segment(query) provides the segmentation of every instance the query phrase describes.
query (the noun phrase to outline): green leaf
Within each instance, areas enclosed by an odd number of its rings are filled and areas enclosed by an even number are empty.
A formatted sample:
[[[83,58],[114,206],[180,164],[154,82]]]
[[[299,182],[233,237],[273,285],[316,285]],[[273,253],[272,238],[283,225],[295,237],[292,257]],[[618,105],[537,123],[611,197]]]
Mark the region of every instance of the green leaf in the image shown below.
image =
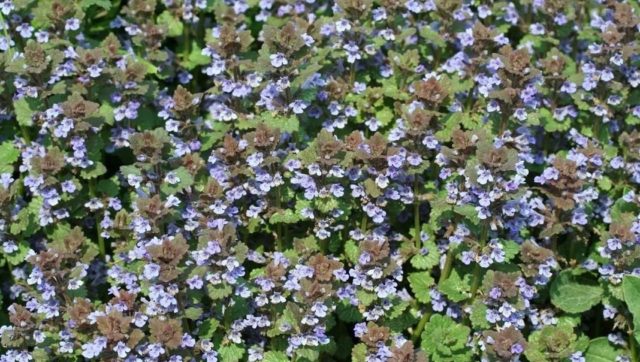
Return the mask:
[[[407,309],[410,305],[410,303],[406,301],[402,301],[392,307],[390,312],[388,312],[385,316],[392,320],[401,316]]]
[[[13,173],[13,168],[12,164],[17,161],[20,155],[20,151],[14,146],[12,142],[7,141],[0,144],[0,173],[6,173],[4,172]]]
[[[82,0],[80,4],[83,10],[84,9],[85,10],[94,5],[95,5],[102,8],[106,10],[109,10],[112,6],[112,5],[111,1],[107,0]]]
[[[299,89],[302,84],[306,81],[314,74],[321,69],[322,69],[322,65],[318,64],[318,60],[312,59],[311,61],[307,62],[305,67],[298,69],[299,72],[297,76],[292,80],[291,84],[291,88],[295,90],[295,89]],[[322,59],[321,54],[319,54],[325,50],[321,50],[314,58]]]
[[[290,224],[296,223],[300,220],[300,216],[292,210],[289,209],[285,210],[280,210],[276,212],[269,218],[269,222],[273,224],[281,223]]]
[[[455,206],[454,211],[458,214],[464,216],[471,222],[476,226],[479,222],[478,213],[473,205],[465,204],[467,205],[461,205]]]
[[[273,116],[268,113],[263,117],[263,121],[270,127],[280,129],[281,132],[285,132],[292,133],[299,131],[299,121],[297,117],[293,115],[288,117],[280,116]]]
[[[186,318],[193,320],[198,320],[203,313],[203,312],[202,308],[190,307],[185,310],[185,314]]]
[[[367,306],[371,305],[377,298],[375,294],[362,290],[357,290],[356,295],[362,305]]]
[[[364,182],[364,185],[366,193],[373,198],[377,198],[383,194],[382,191],[377,185],[374,180],[370,179],[366,179]]]
[[[217,285],[209,285],[207,286],[208,292],[209,297],[214,300],[218,300],[227,297],[232,294],[232,289],[230,285],[226,284],[221,284]]]
[[[5,258],[10,264],[15,266],[20,264],[24,262],[29,252],[30,248],[28,244],[24,241],[20,241],[17,245],[19,249],[10,254],[5,254]]]
[[[635,126],[640,124],[640,118],[635,116],[631,114],[629,114],[625,119],[625,123],[629,124],[627,125]]]
[[[40,105],[41,105],[41,101],[30,98],[23,97],[13,102],[15,112],[17,121],[20,126],[26,126],[28,127],[33,125],[32,116],[37,112]]]
[[[220,324],[221,323],[217,320],[213,319],[207,319],[201,324],[199,329],[198,336],[204,339],[210,339],[213,335]]]
[[[202,145],[201,149],[206,151],[212,148],[221,140],[222,140],[228,130],[230,126],[228,124],[221,122],[214,122],[212,126],[214,129],[208,132],[204,132],[199,135],[202,141]]]
[[[197,66],[208,65],[212,60],[207,56],[202,54],[202,50],[195,41],[192,44],[191,51],[188,57],[187,61],[184,65],[187,69],[191,70]]]
[[[569,119],[565,119],[564,121],[559,121],[554,118],[550,111],[546,108],[541,108],[539,111],[538,117],[542,123],[546,132],[560,132],[567,131],[571,127],[571,123]]]
[[[612,182],[610,178],[606,176],[603,176],[602,178],[598,180],[598,187],[603,190],[606,191],[610,190],[612,187]]]
[[[280,351],[269,351],[265,353],[264,354],[262,361],[265,362],[285,362],[289,361],[289,359],[285,353]]]
[[[451,95],[452,94],[462,93],[466,93],[471,89],[472,89],[474,85],[474,81],[470,78],[463,80],[462,81],[457,74],[453,76],[447,82],[447,88]]]
[[[299,317],[293,310],[292,308],[288,308],[283,311],[282,315],[278,318],[273,326],[274,327],[267,332],[267,336],[271,338],[284,334],[283,330],[286,330],[285,327],[294,328],[298,325]]]
[[[529,345],[525,351],[525,355],[530,362],[550,362],[549,356],[553,356],[553,361],[562,361],[576,351],[580,342],[574,332],[572,325],[564,321],[559,320],[558,325],[545,325],[542,329],[535,331],[530,334],[528,339]]]
[[[333,210],[338,208],[339,204],[338,200],[334,199],[335,198],[328,199],[324,199],[316,198],[315,202],[314,203],[314,207],[319,211],[326,214],[332,212]]]
[[[98,112],[100,116],[104,118],[104,122],[109,125],[113,125],[114,123],[114,110],[112,106],[107,102],[104,102],[100,107]]]
[[[42,205],[43,201],[41,197],[36,197],[31,200],[28,206],[20,210],[17,215],[17,219],[11,223],[10,230],[11,234],[17,235],[21,233],[25,236],[31,236],[39,227],[38,219],[39,211]]]
[[[401,333],[407,330],[409,327],[414,326],[418,323],[418,318],[413,314],[407,310],[399,316],[393,319],[389,319],[386,325],[394,332]]]
[[[456,322],[450,317],[436,314],[431,317],[422,334],[421,347],[431,356],[434,361],[465,361],[469,360],[469,350],[466,344],[470,331],[469,327]]]
[[[97,187],[96,186],[97,191],[101,192],[107,195],[107,196],[114,197],[118,195],[119,190],[119,186],[117,181],[112,178],[113,179],[103,179],[98,182]]]
[[[633,213],[637,211],[636,206],[632,203],[626,202],[624,199],[620,198],[614,204],[611,208],[611,220],[617,220],[622,218],[624,213]],[[630,191],[625,189],[624,194]]]
[[[640,278],[634,276],[628,275],[624,277],[622,286],[623,288],[623,293],[625,302],[629,310],[633,317],[633,325],[634,335],[636,339],[640,342]]]
[[[240,361],[243,356],[246,350],[242,347],[232,344],[233,345],[228,345],[220,347],[218,351],[222,361],[225,362],[235,362]]]
[[[596,283],[591,281],[585,277],[573,275],[572,270],[565,270],[559,274],[552,284],[550,289],[551,301],[555,306],[569,313],[579,313],[587,311],[600,302],[603,292],[602,288]]]
[[[409,274],[408,279],[411,289],[415,297],[419,302],[424,303],[430,303],[430,293],[429,295],[430,287],[434,284],[434,280],[431,276],[429,272],[426,271],[422,272],[416,272]]]
[[[309,348],[300,348],[295,353],[297,358],[295,359],[298,361],[318,361],[319,359],[319,352],[313,349]]]
[[[95,162],[94,165],[93,165],[88,168],[81,171],[80,176],[85,179],[91,179],[96,178],[106,173],[106,167],[100,162]]]
[[[564,226],[560,223],[556,223],[548,226],[543,230],[539,233],[540,238],[547,238],[561,233],[565,230]]]
[[[515,242],[515,241],[511,240],[507,240],[502,242],[504,253],[505,251],[505,258],[508,262],[512,259],[519,253],[520,249],[520,245]]]
[[[432,29],[428,26],[422,26],[419,31],[420,36],[426,39],[430,43],[437,47],[442,48],[446,47],[447,43],[446,42],[440,33]]]
[[[367,346],[362,343],[358,344],[352,348],[351,355],[351,361],[354,362],[364,362],[366,359],[367,350]]]
[[[466,275],[462,280],[456,270],[453,270],[448,278],[439,285],[439,290],[447,296],[451,300],[455,302],[459,302],[464,300],[470,297],[470,275]]]
[[[46,350],[42,348],[35,348],[31,355],[33,356],[34,361],[39,362],[43,361],[42,362],[51,360],[50,356],[47,350]]]
[[[623,351],[614,347],[609,341],[607,337],[599,337],[591,340],[587,349],[585,355],[586,362],[608,362],[615,361],[618,356],[621,356]]]
[[[412,257],[410,261],[411,265],[415,268],[424,270],[432,268],[439,263],[440,253],[435,245],[431,242],[433,245],[433,247],[427,247],[428,251],[426,255],[417,254]]]
[[[393,120],[394,114],[390,109],[386,107],[376,112],[375,116],[378,121],[380,122],[383,127],[389,124]]]
[[[146,70],[147,74],[154,75],[158,73],[158,68],[153,64],[149,61],[145,59],[141,58],[137,58],[136,61],[142,63],[146,68]],[[139,112],[140,113],[142,110]],[[139,117],[142,118],[144,117]]]
[[[120,172],[126,177],[130,175],[142,176],[141,170],[132,165],[126,165],[120,167]]]
[[[472,307],[472,311],[470,315],[470,319],[472,326],[476,329],[486,329],[490,327],[490,326],[486,318],[486,314],[488,309],[486,304],[480,301],[476,301]]]
[[[157,24],[164,26],[167,30],[167,36],[172,37],[177,37],[182,35],[184,29],[184,25],[180,20],[173,16],[173,14],[167,10],[164,10],[157,18]]]
[[[360,251],[357,245],[354,240],[350,239],[346,241],[344,248],[345,254],[350,262],[353,264],[356,264],[358,260],[360,253]]]
[[[363,318],[362,315],[355,305],[347,304],[346,302],[338,303],[336,308],[339,319],[345,322],[352,323],[360,321]]]
[[[443,117],[444,124],[442,128],[435,133],[436,138],[441,141],[450,141],[451,137],[454,130],[459,128],[464,119],[470,117],[470,113],[456,112],[454,113],[449,113]]]
[[[182,191],[188,187],[192,186],[194,181],[192,176],[185,167],[180,167],[172,171],[180,180],[175,184],[171,184],[163,180],[163,182],[160,188],[163,193],[168,194],[174,194],[178,193]]]

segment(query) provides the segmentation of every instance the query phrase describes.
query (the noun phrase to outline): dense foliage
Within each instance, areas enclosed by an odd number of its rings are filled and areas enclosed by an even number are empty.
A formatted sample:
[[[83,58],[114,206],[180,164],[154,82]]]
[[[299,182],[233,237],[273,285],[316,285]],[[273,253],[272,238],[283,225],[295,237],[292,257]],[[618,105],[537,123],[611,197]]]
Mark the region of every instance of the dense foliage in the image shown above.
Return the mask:
[[[638,362],[640,331],[640,8],[636,0],[523,0],[519,2],[464,0],[79,0],[0,0],[0,259],[2,294],[0,361],[304,361],[503,361]]]

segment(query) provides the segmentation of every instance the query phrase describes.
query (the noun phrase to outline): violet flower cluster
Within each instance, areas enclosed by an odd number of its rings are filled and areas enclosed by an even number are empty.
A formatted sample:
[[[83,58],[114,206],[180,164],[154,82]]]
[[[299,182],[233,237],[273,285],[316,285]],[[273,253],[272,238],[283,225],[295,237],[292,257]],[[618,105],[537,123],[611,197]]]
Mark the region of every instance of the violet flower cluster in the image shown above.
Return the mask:
[[[261,361],[446,362],[453,361],[602,362],[640,362],[640,4],[631,0],[540,0],[511,2],[458,0],[218,0],[0,0],[0,285],[0,361]]]

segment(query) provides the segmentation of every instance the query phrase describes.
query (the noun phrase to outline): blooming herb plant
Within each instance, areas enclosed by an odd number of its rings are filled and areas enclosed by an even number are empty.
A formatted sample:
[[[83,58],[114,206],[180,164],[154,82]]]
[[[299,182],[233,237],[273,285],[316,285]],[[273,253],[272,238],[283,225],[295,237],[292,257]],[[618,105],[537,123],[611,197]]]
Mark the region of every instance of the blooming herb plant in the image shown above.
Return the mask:
[[[640,310],[640,8],[636,0],[524,0],[515,2],[466,0],[308,0],[0,0],[0,260],[3,307],[0,313],[0,361],[344,361],[443,362],[488,361],[639,362]]]

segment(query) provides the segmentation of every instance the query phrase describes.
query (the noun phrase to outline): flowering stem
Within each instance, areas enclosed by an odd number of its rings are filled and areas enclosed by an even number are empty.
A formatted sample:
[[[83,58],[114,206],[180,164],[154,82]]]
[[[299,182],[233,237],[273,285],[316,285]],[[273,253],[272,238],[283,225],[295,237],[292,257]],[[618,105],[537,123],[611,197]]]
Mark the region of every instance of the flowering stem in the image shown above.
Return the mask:
[[[275,235],[276,243],[276,251],[283,251],[284,249],[284,243],[282,237],[282,228],[281,224],[277,224],[276,229]]]
[[[480,285],[482,270],[480,264],[477,262],[475,262],[472,278],[471,293],[471,298],[474,298],[477,291]],[[482,227],[479,241],[480,249],[480,252],[486,244],[486,240],[488,236],[488,226],[483,224]]]
[[[1,11],[0,13],[0,23],[3,23],[4,25],[3,33],[7,41],[9,48],[11,44],[11,39],[8,32],[9,27],[9,23],[4,17]]]
[[[499,135],[503,135],[506,129],[508,124],[509,118],[507,110],[506,110],[501,113],[500,127],[499,134]]]
[[[29,130],[24,125],[20,125],[20,129],[23,137],[25,141],[25,143],[29,144],[31,141]]]
[[[593,137],[597,139],[601,139],[599,138],[600,132],[600,120],[597,116],[595,120],[594,119],[593,132]]]
[[[183,49],[183,60],[186,61],[188,60],[190,55],[191,49],[190,36],[189,31],[190,33],[190,27],[188,26],[184,26],[183,35],[184,48]]]
[[[7,266],[8,271],[10,276],[13,283],[15,283],[15,281],[13,273],[13,268],[12,263],[7,260],[6,259],[5,263]]]
[[[471,296],[472,300],[474,298],[480,283],[481,268],[478,262],[474,266],[474,268],[472,278],[471,292]]]
[[[276,247],[277,251],[284,251],[284,239],[283,241],[284,236],[283,227],[282,223],[278,223],[276,226],[276,236],[275,234],[276,242]],[[275,201],[277,210],[282,210],[282,202],[281,204],[282,196],[282,190],[280,185],[276,189],[276,199]]]
[[[364,233],[366,232],[367,226],[367,215],[365,214],[363,214],[363,216],[361,220],[360,227],[361,231]]]
[[[350,68],[350,73],[349,78],[351,86],[352,85],[355,83],[356,72],[355,71],[355,62]]]
[[[99,252],[102,258],[106,258],[106,248],[104,239],[101,234],[102,233],[102,229],[101,227],[99,218],[96,217],[96,229],[98,242]],[[96,190],[95,179],[91,179],[89,183],[89,190],[91,197],[96,197]]]
[[[467,98],[465,104],[465,109],[469,112],[470,112],[474,105],[474,100],[473,93],[475,89],[475,84],[474,86],[470,88],[467,94]]]
[[[555,235],[551,237],[551,248],[555,255],[558,256],[558,250],[557,239]]]
[[[412,335],[411,339],[415,347],[415,345],[419,339],[426,325],[429,320],[432,313],[431,309],[428,309],[423,315],[415,329]]]
[[[569,256],[568,258],[569,260],[576,259],[576,245],[578,241],[577,240],[579,239],[575,238],[572,241],[571,239],[569,250]]]
[[[415,246],[418,250],[421,248],[420,227],[420,205],[418,191],[418,178],[416,174],[414,185],[414,199],[415,197],[414,206],[414,225],[415,229],[414,236]]]
[[[453,248],[450,246],[446,256],[445,263],[444,267],[441,274],[440,275],[438,283],[439,285],[446,280],[449,276],[452,269],[453,263],[455,257]]]
[[[636,342],[635,337],[633,332],[629,332],[629,345],[631,357],[631,362],[638,362],[638,358]]]

